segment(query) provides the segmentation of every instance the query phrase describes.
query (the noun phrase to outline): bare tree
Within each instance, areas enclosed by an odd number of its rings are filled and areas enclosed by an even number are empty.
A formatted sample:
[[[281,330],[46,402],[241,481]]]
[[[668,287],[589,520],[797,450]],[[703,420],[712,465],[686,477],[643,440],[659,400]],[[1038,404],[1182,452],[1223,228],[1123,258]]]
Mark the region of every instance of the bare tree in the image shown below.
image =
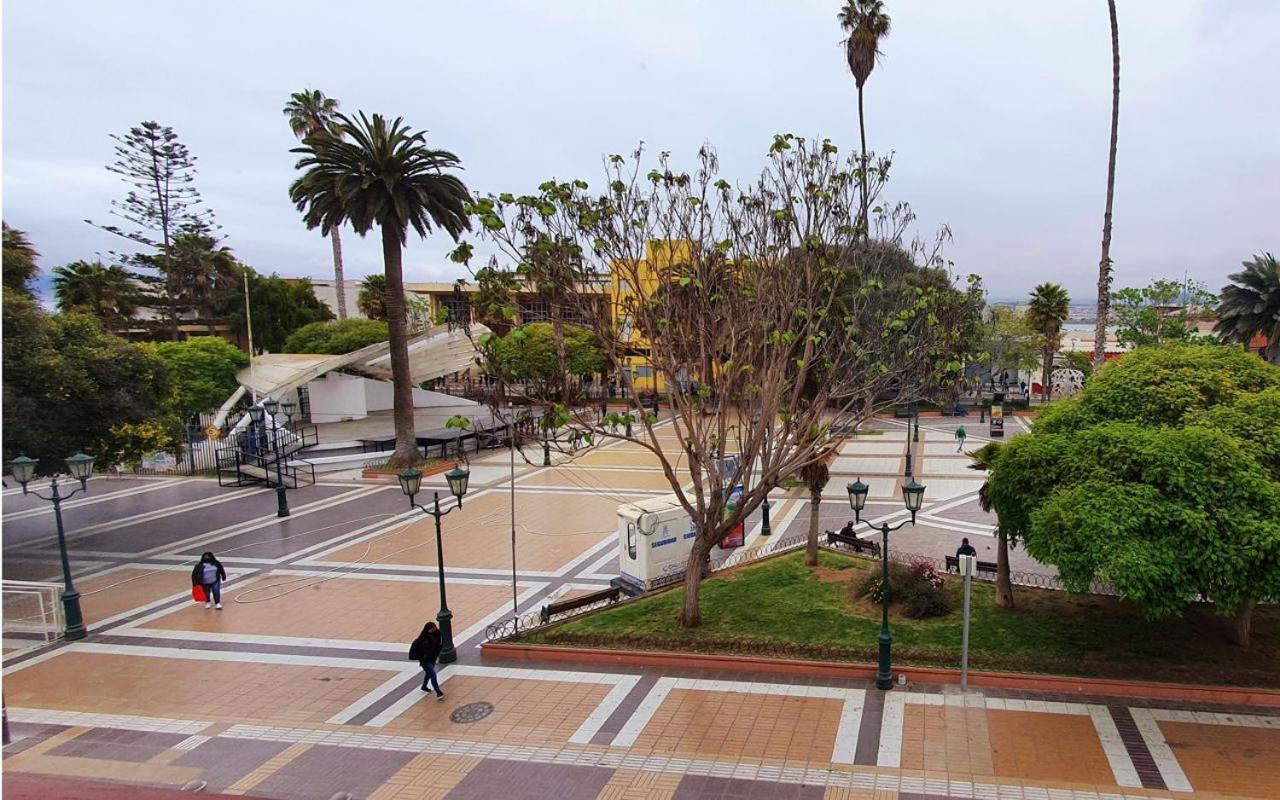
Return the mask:
[[[625,281],[630,291],[617,294],[612,314],[591,316],[607,364],[622,380],[637,429],[619,433],[616,414],[604,416],[571,401],[553,406],[549,424],[570,431],[563,439],[576,444],[605,437],[626,438],[652,453],[696,530],[685,574],[682,625],[700,625],[699,589],[709,551],[761,504],[770,488],[832,454],[845,430],[879,406],[906,399],[947,354],[952,325],[935,314],[937,287],[915,280],[922,267],[938,267],[938,243],[914,246],[915,258],[902,257],[904,231],[913,218],[904,204],[878,214],[876,242],[863,242],[856,217],[861,206],[860,156],[841,157],[831,141],[776,136],[764,171],[753,183],[736,188],[719,176],[715,150],[703,147],[693,173],[674,171],[665,152],[646,172],[643,149],[606,158],[606,192],[592,195],[583,180],[543,183],[536,194],[488,196],[472,205],[480,225],[518,272],[562,303],[591,305],[608,281]],[[642,342],[647,344],[646,360],[662,377],[678,453],[664,451],[654,431],[659,419],[644,407],[626,365]],[[732,491],[741,485],[743,497],[731,504]]]

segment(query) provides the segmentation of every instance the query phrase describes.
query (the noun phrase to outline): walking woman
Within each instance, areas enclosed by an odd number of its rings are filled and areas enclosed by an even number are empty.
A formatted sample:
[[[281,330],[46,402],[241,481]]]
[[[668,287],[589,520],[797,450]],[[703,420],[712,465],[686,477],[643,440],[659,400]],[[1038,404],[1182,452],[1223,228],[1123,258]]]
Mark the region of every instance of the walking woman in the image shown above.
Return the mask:
[[[223,566],[216,558],[212,552],[205,552],[202,556],[200,561],[194,568],[192,574],[192,585],[202,585],[204,591],[205,601],[205,608],[216,607],[219,611],[223,608],[220,595],[221,582],[226,580],[226,573]]]
[[[419,635],[411,645],[409,653],[410,660],[416,660],[424,670],[422,691],[429,691],[429,685],[437,693],[437,700],[442,701],[445,696],[440,688],[436,668],[436,663],[442,648],[441,634],[435,622],[427,622]]]

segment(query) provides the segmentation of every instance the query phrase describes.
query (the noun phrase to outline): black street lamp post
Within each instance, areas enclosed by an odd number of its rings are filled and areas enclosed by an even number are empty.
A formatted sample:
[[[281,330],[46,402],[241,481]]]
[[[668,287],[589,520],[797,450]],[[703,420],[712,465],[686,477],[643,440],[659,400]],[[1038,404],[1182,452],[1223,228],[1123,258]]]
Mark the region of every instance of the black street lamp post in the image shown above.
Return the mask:
[[[253,423],[258,425],[263,437],[269,437],[271,442],[271,448],[275,464],[276,478],[277,516],[281,518],[290,516],[290,510],[288,504],[286,490],[283,479],[278,430],[275,426],[275,413],[280,405],[273,399],[267,399],[262,404],[251,406],[249,410]],[[266,418],[269,414],[272,422],[272,429],[269,433],[266,426]]]
[[[767,536],[771,535],[770,516],[770,502],[766,494],[762,506],[762,521],[761,536]]]
[[[441,518],[451,512],[462,507],[462,500],[467,490],[470,471],[456,467],[445,474],[451,492],[457,501],[457,505],[441,512],[438,492],[433,492],[433,508],[417,504],[414,498],[421,488],[422,471],[415,468],[404,470],[398,476],[402,491],[410,500],[411,507],[419,508],[434,519],[437,556],[437,565],[440,596],[440,609],[437,615],[437,622],[441,632],[442,644],[439,660],[441,664],[453,663],[458,659],[452,636],[452,614],[447,605],[445,572],[441,530]]]
[[[77,640],[85,638],[86,632],[79,600],[80,596],[73,584],[60,505],[81,491],[87,492],[87,480],[91,476],[95,458],[79,452],[66,460],[69,475],[80,481],[80,487],[65,495],[60,492],[57,474],[51,477],[50,495],[46,496],[28,489],[28,483],[33,479],[38,461],[20,455],[9,462],[14,478],[21,484],[24,494],[32,494],[53,504],[59,548],[64,580],[64,590],[61,596],[66,624],[64,637],[68,640]]]
[[[891,652],[891,639],[888,622],[888,613],[890,598],[889,569],[889,546],[888,535],[907,524],[907,519],[893,526],[886,523],[876,525],[868,521],[862,521],[860,515],[865,505],[870,488],[859,479],[847,486],[851,506],[854,511],[856,521],[882,533],[882,581],[881,588],[882,626],[878,639],[879,646],[876,685],[881,690],[892,689]],[[909,521],[914,526],[917,513],[921,508],[925,487],[912,479],[902,487],[904,503],[911,516]]]

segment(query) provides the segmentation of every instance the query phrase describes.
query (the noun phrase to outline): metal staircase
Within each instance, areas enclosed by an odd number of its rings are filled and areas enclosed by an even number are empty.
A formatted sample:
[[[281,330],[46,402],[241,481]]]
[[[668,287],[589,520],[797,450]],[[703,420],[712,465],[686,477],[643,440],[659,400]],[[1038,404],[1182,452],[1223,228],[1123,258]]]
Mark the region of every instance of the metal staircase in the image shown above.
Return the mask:
[[[256,427],[251,424],[242,428],[233,425],[229,426],[231,432],[226,441],[217,451],[217,470],[219,485],[236,487],[260,484],[274,485],[281,484],[290,490],[315,483],[315,469],[310,462],[293,457],[301,450],[318,443],[318,430],[315,425],[269,426]]]

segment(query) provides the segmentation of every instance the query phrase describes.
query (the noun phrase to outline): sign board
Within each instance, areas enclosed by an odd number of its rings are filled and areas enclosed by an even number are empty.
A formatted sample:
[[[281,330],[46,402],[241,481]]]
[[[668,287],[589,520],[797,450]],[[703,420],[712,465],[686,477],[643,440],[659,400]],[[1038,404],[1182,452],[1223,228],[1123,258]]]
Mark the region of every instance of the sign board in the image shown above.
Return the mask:
[[[737,548],[743,546],[745,541],[745,519],[737,524],[722,540],[720,546],[723,549]],[[736,509],[741,500],[743,489],[740,485],[734,489],[725,510],[725,517],[730,516]]]
[[[1003,407],[1004,393],[994,393],[993,398],[990,416],[990,424],[989,433],[992,438],[1002,438],[1004,435],[1004,414]]]
[[[218,441],[221,437],[221,429],[217,426],[211,423],[203,429],[206,436],[209,440]]]
[[[172,472],[176,470],[176,460],[172,454],[161,452],[155,452],[143,456],[140,463],[140,467],[148,471],[161,472]]]

